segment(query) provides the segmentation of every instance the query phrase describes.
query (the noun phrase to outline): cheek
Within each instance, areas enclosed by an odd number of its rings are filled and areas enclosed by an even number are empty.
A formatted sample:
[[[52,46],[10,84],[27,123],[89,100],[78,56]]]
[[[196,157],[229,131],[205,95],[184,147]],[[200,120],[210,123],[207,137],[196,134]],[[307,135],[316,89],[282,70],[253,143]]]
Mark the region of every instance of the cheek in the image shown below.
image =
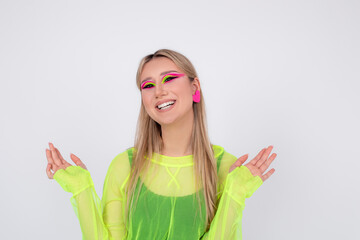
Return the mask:
[[[186,82],[182,81],[181,82],[179,78],[179,81],[173,84],[169,83],[170,84],[166,87],[170,88],[168,89],[175,92],[179,95],[186,97],[187,95],[187,97],[192,95],[192,89],[190,84]],[[177,80],[172,80],[175,81]]]
[[[147,108],[151,105],[151,98],[149,94],[142,92],[141,97],[142,95],[142,102],[146,109]]]
[[[188,85],[183,85],[180,89],[179,93],[181,94],[186,102],[192,102],[192,90],[190,86]]]

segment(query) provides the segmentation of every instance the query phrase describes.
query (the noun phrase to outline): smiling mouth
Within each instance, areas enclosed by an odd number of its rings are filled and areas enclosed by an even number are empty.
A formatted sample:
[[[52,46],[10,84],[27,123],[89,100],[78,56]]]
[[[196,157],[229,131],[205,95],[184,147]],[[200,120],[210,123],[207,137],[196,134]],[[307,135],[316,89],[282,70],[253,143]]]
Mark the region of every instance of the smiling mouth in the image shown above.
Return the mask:
[[[170,107],[174,105],[176,101],[174,99],[173,101],[169,101],[165,103],[161,104],[156,107],[158,110],[165,110],[170,108],[172,108]]]

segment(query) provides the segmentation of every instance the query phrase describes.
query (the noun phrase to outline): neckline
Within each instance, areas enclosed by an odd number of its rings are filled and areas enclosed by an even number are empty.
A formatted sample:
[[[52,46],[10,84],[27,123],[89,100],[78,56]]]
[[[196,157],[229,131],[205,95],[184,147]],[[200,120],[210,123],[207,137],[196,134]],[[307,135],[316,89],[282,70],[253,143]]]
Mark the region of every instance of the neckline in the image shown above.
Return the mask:
[[[153,162],[160,165],[171,167],[180,167],[193,166],[194,164],[193,159],[193,155],[189,155],[177,157],[166,156],[158,153],[154,152],[152,157],[151,160]]]
[[[156,154],[162,157],[167,158],[179,158],[192,157],[193,155],[193,154],[182,156],[175,157],[164,155],[154,152],[153,154]]]

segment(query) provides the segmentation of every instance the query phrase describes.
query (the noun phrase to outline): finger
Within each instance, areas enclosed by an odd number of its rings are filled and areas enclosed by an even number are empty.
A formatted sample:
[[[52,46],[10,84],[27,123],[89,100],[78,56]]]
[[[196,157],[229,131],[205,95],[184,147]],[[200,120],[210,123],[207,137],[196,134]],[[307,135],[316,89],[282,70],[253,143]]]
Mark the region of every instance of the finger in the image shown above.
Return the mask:
[[[240,167],[247,159],[248,158],[248,154],[244,155],[237,159],[237,161],[230,167],[229,172],[233,171],[236,167]]]
[[[261,177],[263,181],[263,182],[267,180],[275,171],[275,169],[273,168],[266,173],[266,174]]]
[[[255,158],[250,161],[251,164],[256,165],[257,162],[261,157],[266,149],[267,148],[263,148],[255,157]]]
[[[64,164],[66,162],[64,158],[62,156],[58,149],[55,147],[55,150],[57,154],[58,155],[60,160],[61,160],[62,164]]]
[[[86,166],[85,165],[80,159],[81,158],[79,158],[75,155],[74,154],[70,154],[70,157],[72,160],[76,165],[81,167],[87,170]]]
[[[46,168],[46,172],[49,179],[53,179],[53,175],[54,175],[51,171],[51,165],[52,164],[48,163]]]
[[[62,164],[62,163],[59,157],[56,152],[55,148],[52,143],[49,143],[50,148],[52,157],[54,161],[54,162],[57,166],[61,166]]]
[[[70,164],[63,158],[61,154],[57,148],[55,148],[56,153],[58,154],[59,158],[64,166],[67,167],[72,165]]]
[[[270,145],[266,150],[259,160],[257,161],[256,166],[259,167],[266,161],[273,148],[274,147]]]
[[[275,153],[273,153],[260,167],[260,169],[259,167],[261,173],[264,173],[267,168],[268,170],[268,168],[274,160],[276,158],[277,154]]]
[[[246,154],[244,155],[239,158],[238,159],[235,163],[237,163],[237,166],[241,166],[248,158],[248,154]]]
[[[58,169],[64,168],[63,167],[64,165],[59,166],[54,163],[47,163],[50,164],[50,170],[51,170],[54,175],[55,173]]]
[[[51,151],[48,149],[46,149],[46,155],[48,162],[48,163],[53,164],[54,164],[54,160],[52,158]]]

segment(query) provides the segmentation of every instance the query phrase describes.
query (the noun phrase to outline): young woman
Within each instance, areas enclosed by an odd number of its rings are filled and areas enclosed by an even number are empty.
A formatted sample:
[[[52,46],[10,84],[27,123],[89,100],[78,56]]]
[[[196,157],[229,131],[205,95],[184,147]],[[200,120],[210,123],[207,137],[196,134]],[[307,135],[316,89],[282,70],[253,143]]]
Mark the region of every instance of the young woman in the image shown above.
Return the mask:
[[[95,191],[91,177],[84,164],[76,155],[70,155],[76,166],[69,164],[61,155],[58,149],[50,143],[46,153],[48,164],[46,170],[49,179],[54,178],[65,190],[72,193],[71,202],[79,220],[84,239],[229,239],[241,239],[241,221],[246,198],[250,197],[259,186],[275,172],[274,168],[265,173],[276,156],[275,152],[269,157],[273,147],[264,148],[251,161],[243,165],[249,155],[244,155],[238,159],[224,150],[221,146],[211,144],[207,132],[204,100],[196,72],[190,61],[180,53],[170,50],[162,49],[142,58],[137,73],[136,82],[141,94],[142,100],[134,146],[116,156],[110,164],[104,184],[102,200],[100,201]]]

